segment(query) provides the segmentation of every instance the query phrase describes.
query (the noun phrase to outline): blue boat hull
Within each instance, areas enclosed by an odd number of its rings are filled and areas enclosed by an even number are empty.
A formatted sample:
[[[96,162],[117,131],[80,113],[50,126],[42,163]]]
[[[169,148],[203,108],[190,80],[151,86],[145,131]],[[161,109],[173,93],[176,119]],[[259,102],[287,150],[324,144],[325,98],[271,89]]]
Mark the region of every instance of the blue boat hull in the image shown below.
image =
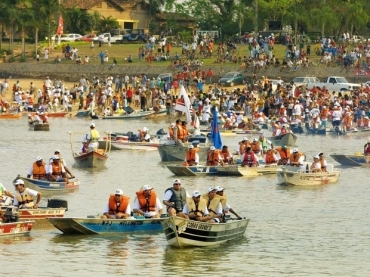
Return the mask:
[[[330,155],[333,159],[339,163],[344,166],[352,166],[350,167],[356,166],[356,167],[360,166],[369,167],[370,165],[370,156],[364,156],[363,154],[355,155],[349,155],[337,154],[339,155],[333,154],[335,155]]]
[[[219,174],[218,170],[216,169],[220,166],[192,166],[172,165],[168,165],[167,167],[171,172],[177,176],[200,176],[215,175]]]
[[[77,180],[66,182],[52,182],[45,180],[43,180],[33,179],[19,176],[15,179],[20,179],[24,181],[26,186],[37,190],[39,189],[45,191],[70,191],[79,188],[80,182]]]

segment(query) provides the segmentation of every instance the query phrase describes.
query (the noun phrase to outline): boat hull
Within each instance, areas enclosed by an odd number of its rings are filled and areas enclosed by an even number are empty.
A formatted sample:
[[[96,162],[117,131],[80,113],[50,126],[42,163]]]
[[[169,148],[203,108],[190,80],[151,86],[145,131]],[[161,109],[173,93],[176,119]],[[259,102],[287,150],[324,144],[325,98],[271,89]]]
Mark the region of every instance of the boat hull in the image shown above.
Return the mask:
[[[339,163],[344,166],[360,166],[369,167],[370,165],[370,156],[366,156],[362,154],[351,155],[333,154],[335,155],[330,155],[333,159]]]
[[[20,179],[24,181],[26,186],[37,190],[52,191],[69,191],[74,190],[79,188],[80,182],[78,180],[66,182],[53,182],[41,180],[34,179],[18,176],[17,179]]]
[[[79,155],[75,154],[74,157],[75,164],[79,167],[90,167],[96,168],[103,167],[105,164],[108,158],[108,156],[104,155],[94,151],[86,153]]]
[[[226,223],[215,224],[195,221],[176,217],[171,217],[162,221],[162,226],[169,246],[180,248],[191,247],[203,247],[214,246],[232,240],[243,237],[246,231],[249,219],[235,220],[230,220]]]
[[[187,146],[170,145],[164,144],[158,146],[158,149],[161,159],[162,162],[177,161],[184,161],[186,153],[187,147]],[[201,160],[206,160],[207,150],[210,148],[206,146],[200,146],[198,154]]]
[[[21,118],[22,114],[20,113],[11,114],[3,113],[4,114],[0,114],[0,119],[17,119]]]
[[[258,167],[243,167],[239,165],[233,165],[229,166],[216,168],[219,173],[219,175],[226,176],[239,176],[250,177],[254,177],[266,174],[275,174],[276,172],[277,167],[276,165],[266,166],[263,165]]]
[[[49,123],[44,123],[42,124],[33,124],[29,125],[29,129],[35,131],[48,131],[50,130],[50,126]]]
[[[310,172],[306,173],[305,171],[289,171],[283,167],[282,169],[277,171],[278,184],[284,184],[296,186],[313,186],[324,185],[334,183],[338,180],[340,173],[339,171],[325,172],[320,172],[314,173]]]
[[[0,237],[10,236],[14,236],[25,235],[30,233],[34,224],[34,221],[24,221],[22,222],[21,222],[0,223]]]
[[[67,209],[63,207],[59,208],[40,207],[36,209],[18,209],[18,217],[20,221],[31,220],[36,220],[45,219],[48,217],[55,217],[59,218],[64,217],[66,210]],[[3,212],[4,211],[8,208],[5,206],[6,207],[2,207]]]
[[[163,221],[163,218],[153,219],[111,219],[89,218],[47,218],[47,220],[64,234],[71,234],[75,235],[88,234],[98,234],[121,233],[144,232],[158,232],[162,230],[161,221]]]
[[[200,176],[217,175],[219,174],[218,169],[220,167],[224,167],[222,166],[202,166],[200,165],[196,166],[192,166],[172,165],[168,165],[167,167],[174,175],[179,176]]]
[[[271,141],[271,143],[275,146],[282,146],[284,145],[289,146],[291,147],[296,145],[297,137],[297,136],[291,133],[286,133],[288,134],[282,135],[266,138]]]
[[[149,112],[144,112],[132,113],[127,115],[117,116],[107,116],[99,117],[99,118],[108,120],[119,119],[124,119],[128,120],[133,119],[141,119],[155,114],[155,112],[153,111],[147,111]]]
[[[48,112],[47,111],[46,116],[50,118],[53,117],[64,117],[68,114],[70,113],[68,112]],[[34,111],[33,113],[31,113],[32,116],[36,114]]]

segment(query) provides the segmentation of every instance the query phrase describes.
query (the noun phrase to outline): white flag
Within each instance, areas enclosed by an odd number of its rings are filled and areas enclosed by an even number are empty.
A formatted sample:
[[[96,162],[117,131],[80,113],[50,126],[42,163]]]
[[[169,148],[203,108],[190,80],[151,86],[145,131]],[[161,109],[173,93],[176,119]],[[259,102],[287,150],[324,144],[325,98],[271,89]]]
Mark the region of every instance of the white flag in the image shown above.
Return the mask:
[[[190,112],[191,108],[191,103],[189,98],[185,90],[184,86],[181,86],[179,96],[175,106],[175,110],[186,113],[187,121],[189,124],[191,121],[191,116]]]

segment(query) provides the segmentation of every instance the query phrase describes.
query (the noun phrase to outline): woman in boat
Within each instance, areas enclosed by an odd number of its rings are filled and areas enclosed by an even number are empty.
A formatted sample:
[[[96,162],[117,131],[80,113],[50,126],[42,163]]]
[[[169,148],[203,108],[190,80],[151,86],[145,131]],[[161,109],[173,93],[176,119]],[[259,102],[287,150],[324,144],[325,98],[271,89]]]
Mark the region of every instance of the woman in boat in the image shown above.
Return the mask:
[[[120,189],[116,189],[115,194],[111,194],[109,198],[108,202],[104,209],[103,214],[101,217],[103,219],[108,219],[106,218],[115,219],[126,219],[130,217],[131,211],[130,203],[130,199],[128,196],[124,196],[122,190]]]
[[[242,162],[241,165],[242,167],[246,166],[251,167],[257,167],[258,165],[258,160],[256,155],[251,149],[251,147],[247,147],[245,153],[243,154],[241,158]]]

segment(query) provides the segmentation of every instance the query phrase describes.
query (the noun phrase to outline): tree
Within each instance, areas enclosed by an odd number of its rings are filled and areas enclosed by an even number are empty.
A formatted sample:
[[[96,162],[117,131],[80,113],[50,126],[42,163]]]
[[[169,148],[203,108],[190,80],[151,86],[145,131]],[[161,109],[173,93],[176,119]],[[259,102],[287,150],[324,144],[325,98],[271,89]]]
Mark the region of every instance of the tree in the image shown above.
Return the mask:
[[[110,30],[112,29],[116,29],[120,27],[120,25],[118,21],[111,16],[106,17],[102,16],[101,21],[100,19],[98,27],[101,32],[105,32]]]

